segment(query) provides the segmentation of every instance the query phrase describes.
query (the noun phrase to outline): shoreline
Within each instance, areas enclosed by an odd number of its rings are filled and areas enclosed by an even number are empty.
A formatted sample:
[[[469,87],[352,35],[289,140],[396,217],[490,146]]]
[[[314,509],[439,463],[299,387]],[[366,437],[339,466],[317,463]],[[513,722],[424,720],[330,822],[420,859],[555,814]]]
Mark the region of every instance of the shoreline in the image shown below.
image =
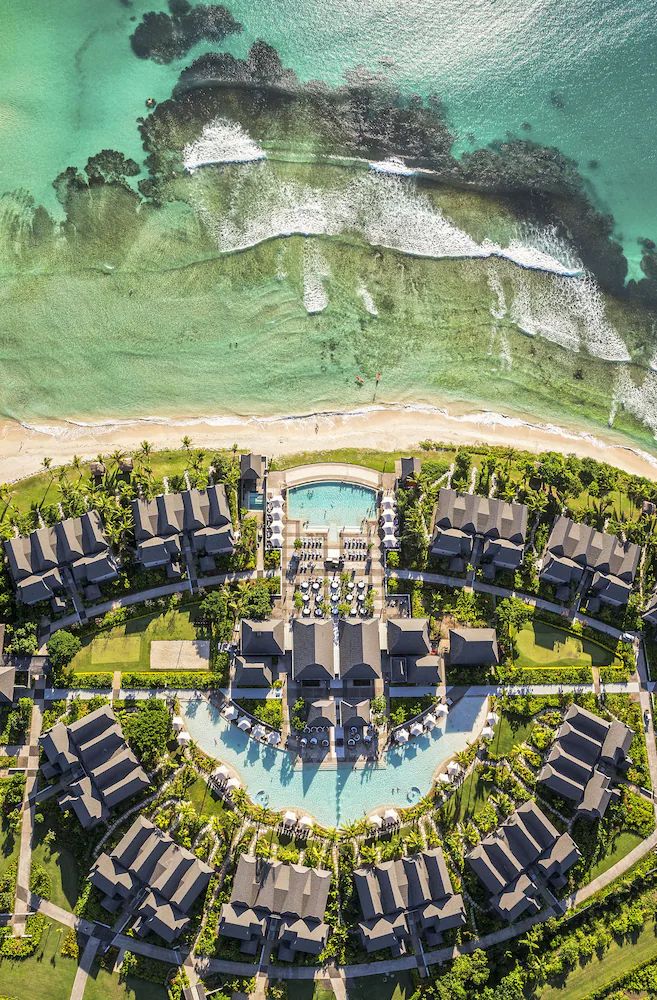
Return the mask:
[[[155,450],[181,447],[181,436],[189,434],[195,448],[230,448],[236,441],[241,449],[260,451],[270,457],[308,451],[336,449],[345,447],[390,450],[412,449],[425,439],[458,446],[484,444],[511,447],[532,452],[552,450],[601,460],[630,473],[657,480],[657,453],[651,454],[611,431],[604,433],[579,432],[550,423],[536,422],[483,409],[467,410],[462,413],[428,405],[374,404],[350,410],[334,410],[307,414],[244,418],[233,415],[169,419],[154,417],[91,421],[61,420],[41,423],[6,420],[0,421],[0,482],[14,481],[39,472],[46,454],[56,466],[68,463],[75,454],[86,460],[119,448],[135,452],[146,437]]]

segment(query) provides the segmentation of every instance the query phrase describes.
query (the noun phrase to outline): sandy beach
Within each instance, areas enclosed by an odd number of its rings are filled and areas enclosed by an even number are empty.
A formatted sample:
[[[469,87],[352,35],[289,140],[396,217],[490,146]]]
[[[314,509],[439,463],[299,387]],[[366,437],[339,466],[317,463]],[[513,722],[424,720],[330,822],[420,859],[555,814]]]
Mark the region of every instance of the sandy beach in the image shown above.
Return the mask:
[[[129,452],[137,449],[143,439],[148,439],[154,448],[180,447],[181,437],[189,434],[194,446],[206,449],[229,447],[235,442],[243,449],[249,449],[273,456],[307,451],[346,447],[392,450],[409,449],[425,439],[462,445],[485,443],[508,446],[533,451],[556,450],[605,461],[630,473],[657,479],[657,456],[632,446],[611,431],[602,434],[579,433],[552,425],[534,424],[520,418],[480,410],[459,414],[435,407],[375,405],[348,412],[332,412],[282,417],[240,419],[233,416],[164,420],[160,418],[91,423],[65,421],[40,425],[23,425],[14,421],[4,421],[0,426],[0,481],[11,481],[39,471],[43,457],[49,455],[54,465],[66,464],[74,454],[86,459],[121,448]]]

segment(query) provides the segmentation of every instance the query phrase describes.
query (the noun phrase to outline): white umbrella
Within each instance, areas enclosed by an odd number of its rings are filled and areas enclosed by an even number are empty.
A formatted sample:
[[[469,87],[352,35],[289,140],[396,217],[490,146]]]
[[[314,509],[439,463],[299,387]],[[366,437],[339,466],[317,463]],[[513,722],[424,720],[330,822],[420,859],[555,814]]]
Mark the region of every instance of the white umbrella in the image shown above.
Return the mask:
[[[494,734],[494,730],[489,726],[485,726],[481,733],[482,738],[488,740],[493,738]]]
[[[241,784],[238,780],[234,778],[230,778],[227,783],[226,787],[229,791],[241,788]]]
[[[184,731],[180,731],[177,735],[177,740],[180,745],[187,744],[190,742],[191,738],[189,734]]]
[[[391,508],[395,506],[395,499],[391,496],[384,496],[382,502],[382,507],[387,508]]]
[[[396,810],[390,809],[385,810],[383,819],[387,823],[395,823],[399,822],[399,816]]]
[[[460,765],[455,761],[450,761],[447,770],[450,775],[458,775],[461,771]]]
[[[307,815],[303,815],[299,821],[299,826],[307,829],[311,829],[314,824],[312,818]]]
[[[441,773],[438,778],[439,782],[440,782],[444,784],[449,784],[451,783],[450,778],[446,773]]]
[[[364,580],[359,580],[357,586],[359,590],[363,590],[366,586],[366,584]]]
[[[380,815],[374,814],[368,818],[368,824],[370,827],[378,829],[382,827],[383,821]]]
[[[305,580],[301,582],[300,587],[302,591],[307,591],[309,587],[309,583]]]
[[[281,509],[277,507],[272,511],[271,515],[272,523],[275,524],[282,521],[283,514]]]
[[[395,740],[399,743],[403,743],[407,742],[409,738],[409,734],[407,730],[402,728],[395,733]]]
[[[225,708],[224,713],[225,718],[230,721],[234,720],[238,717],[239,713],[237,709],[234,705],[230,705]]]
[[[180,730],[184,728],[184,721],[180,715],[175,715],[172,721],[172,725],[175,732],[179,732]]]
[[[496,725],[499,721],[499,716],[495,712],[491,711],[487,716],[487,723],[492,726]]]
[[[386,549],[395,548],[397,545],[397,541],[394,535],[386,535],[383,539],[383,545]]]
[[[264,737],[266,733],[266,731],[262,725],[256,725],[252,733],[253,738],[260,739]]]
[[[385,524],[394,522],[395,515],[392,509],[387,509],[383,512],[382,519]]]
[[[225,766],[221,765],[214,773],[215,778],[226,780],[230,777],[230,773]]]
[[[431,730],[437,725],[437,721],[433,714],[429,713],[424,718],[424,723],[427,729]]]
[[[284,506],[284,501],[282,496],[278,495],[273,495],[268,501],[268,505],[280,507]]]
[[[243,731],[247,731],[251,729],[251,722],[246,717],[242,717],[238,723],[238,728]]]
[[[281,737],[279,733],[273,731],[268,734],[267,738],[267,742],[271,745],[275,746],[279,744],[281,740]]]
[[[442,703],[437,706],[436,711],[439,714],[446,717],[449,712],[449,708],[446,704]]]
[[[410,731],[413,736],[420,736],[423,732],[423,726],[419,722],[415,722],[410,726]]]
[[[291,826],[295,826],[297,823],[297,818],[296,814],[290,811],[285,811],[282,821],[283,825]]]

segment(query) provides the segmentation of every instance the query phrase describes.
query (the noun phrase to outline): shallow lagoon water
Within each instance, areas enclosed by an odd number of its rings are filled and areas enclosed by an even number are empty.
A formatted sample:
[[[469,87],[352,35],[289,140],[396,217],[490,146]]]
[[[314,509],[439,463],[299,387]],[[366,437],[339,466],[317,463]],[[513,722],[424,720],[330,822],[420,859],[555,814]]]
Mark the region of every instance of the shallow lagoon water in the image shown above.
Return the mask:
[[[293,808],[306,811],[322,825],[335,826],[355,821],[379,807],[392,804],[409,805],[430,790],[434,773],[441,763],[464,748],[480,731],[484,723],[486,698],[467,695],[456,703],[443,725],[403,746],[390,749],[385,756],[386,765],[357,768],[343,762],[329,769],[306,763],[296,769],[288,752],[271,749],[252,739],[222,717],[218,709],[203,699],[187,701],[183,707],[185,723],[190,735],[204,752],[235,769],[239,774],[251,799],[264,804],[275,810]]]

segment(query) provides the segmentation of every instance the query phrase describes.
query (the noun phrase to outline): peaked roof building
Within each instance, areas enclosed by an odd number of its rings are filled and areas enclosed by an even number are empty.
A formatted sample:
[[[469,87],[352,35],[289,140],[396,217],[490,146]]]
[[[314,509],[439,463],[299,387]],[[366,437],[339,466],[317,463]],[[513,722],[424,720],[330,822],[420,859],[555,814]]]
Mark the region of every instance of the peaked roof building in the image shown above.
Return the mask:
[[[464,628],[449,629],[449,659],[450,665],[472,666],[479,666],[499,664],[499,652],[495,630],[491,628]]]
[[[68,518],[52,526],[35,530],[26,537],[13,538],[4,542],[10,573],[15,584],[18,599],[28,605],[51,599],[56,593],[66,588],[65,574],[69,569],[76,583],[86,583],[97,584],[117,577],[117,567],[104,531],[99,513],[91,510],[78,518]]]
[[[182,536],[187,536],[194,551],[211,556],[230,554],[233,550],[232,520],[224,486],[219,483],[204,490],[195,489],[178,493],[162,494],[149,501],[137,499],[132,502],[138,558],[147,568],[174,562],[181,556]]]
[[[47,759],[42,766],[42,773],[47,780],[57,779],[64,788],[58,800],[62,810],[71,809],[86,830],[109,818],[112,809],[127,799],[137,794],[150,784],[149,779],[125,741],[120,727],[111,708],[105,705],[68,726],[60,721],[41,737],[40,744]]]
[[[481,539],[482,545],[481,561],[502,569],[515,569],[522,562],[527,525],[527,508],[523,505],[442,488],[439,494],[434,533],[431,543],[431,551],[434,556],[454,558],[471,561],[475,539]]]
[[[219,924],[219,934],[242,940],[242,951],[254,954],[266,934],[269,919],[273,916],[279,917],[278,934],[279,958],[290,959],[297,952],[317,955],[324,947],[328,934],[328,925],[324,922],[324,918],[331,878],[329,871],[275,861],[271,862],[259,861],[251,855],[241,855],[235,875],[230,901],[222,906]]]
[[[382,678],[382,661],[378,619],[361,620],[354,618],[339,619],[338,627],[339,639],[339,664],[340,676],[343,682],[354,683],[372,682]]]
[[[566,884],[565,874],[580,857],[580,852],[568,833],[560,834],[534,802],[530,801],[520,806],[495,832],[488,836],[467,855],[466,861],[491,895],[490,904],[500,917],[510,922],[516,920],[528,911],[534,913],[540,910],[540,891],[535,879],[541,879],[554,891]]]
[[[363,919],[358,925],[363,945],[370,952],[390,947],[395,954],[401,954],[406,940],[410,937],[409,914],[414,911],[418,927],[426,934],[430,945],[440,944],[444,930],[463,925],[465,921],[465,911],[462,896],[454,893],[441,848],[436,848],[402,859],[356,870],[353,875]]]
[[[207,888],[213,869],[174,842],[171,837],[143,817],[138,817],[112,852],[102,854],[93,865],[89,877],[91,882],[104,896],[101,905],[114,914],[126,903],[136,900],[133,912],[138,916],[133,928],[141,936],[151,931],[171,944],[189,923],[188,914],[195,901]]]
[[[624,605],[628,601],[640,559],[641,548],[634,543],[620,541],[616,536],[601,532],[563,516],[558,516],[555,521],[548,541],[540,575],[542,579],[561,587],[568,587],[572,584],[578,584],[586,571],[592,573],[591,590],[601,601],[616,606]]]
[[[234,682],[236,686],[247,687],[270,687],[281,669],[286,670],[288,666],[285,647],[285,625],[282,619],[278,620],[271,619],[263,621],[242,619],[240,629],[240,652],[235,659],[235,671]]]
[[[626,768],[630,762],[628,755],[634,732],[619,720],[606,721],[573,703],[568,710],[547,757],[538,779],[559,796],[576,803],[578,813],[592,819],[602,817],[614,793],[611,784],[617,770]]]
[[[327,686],[334,677],[333,630],[333,623],[327,619],[307,621],[295,617],[292,623],[292,676],[294,680],[307,686]]]
[[[392,683],[406,683],[429,686],[438,684],[441,680],[440,673],[441,657],[432,653],[428,618],[387,618],[387,645],[389,676]]]

